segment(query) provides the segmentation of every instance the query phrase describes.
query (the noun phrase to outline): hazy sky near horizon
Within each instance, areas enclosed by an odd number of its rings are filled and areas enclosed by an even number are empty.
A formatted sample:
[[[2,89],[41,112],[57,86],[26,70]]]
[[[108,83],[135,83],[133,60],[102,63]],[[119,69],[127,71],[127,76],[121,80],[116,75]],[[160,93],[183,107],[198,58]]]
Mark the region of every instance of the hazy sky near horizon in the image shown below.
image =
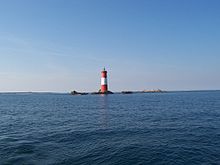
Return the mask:
[[[71,90],[84,91],[98,91],[100,84],[100,72],[104,66],[108,69],[109,85],[111,91],[154,89],[159,88],[165,90],[188,90],[211,89],[220,89],[220,19],[219,0],[96,0],[0,0],[0,91],[42,91],[67,92]]]

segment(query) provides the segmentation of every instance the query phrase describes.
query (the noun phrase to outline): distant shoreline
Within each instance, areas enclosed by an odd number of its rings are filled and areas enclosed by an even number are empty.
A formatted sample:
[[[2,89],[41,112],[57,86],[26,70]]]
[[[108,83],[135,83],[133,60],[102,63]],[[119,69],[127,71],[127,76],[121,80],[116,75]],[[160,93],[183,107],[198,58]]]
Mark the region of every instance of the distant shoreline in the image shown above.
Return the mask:
[[[133,91],[127,91],[129,92],[133,92],[134,94],[137,93],[170,93],[185,92],[216,92],[220,91],[220,89],[216,90],[179,90],[171,91],[167,90],[169,91],[159,92],[149,92]],[[11,92],[0,92],[0,94],[71,94],[68,92],[46,92],[48,91],[44,92],[45,91],[40,92],[36,91],[32,92],[20,91],[13,92],[9,91]],[[114,92],[114,94],[122,94],[123,90],[122,92]],[[93,92],[88,92],[88,94],[90,94]]]

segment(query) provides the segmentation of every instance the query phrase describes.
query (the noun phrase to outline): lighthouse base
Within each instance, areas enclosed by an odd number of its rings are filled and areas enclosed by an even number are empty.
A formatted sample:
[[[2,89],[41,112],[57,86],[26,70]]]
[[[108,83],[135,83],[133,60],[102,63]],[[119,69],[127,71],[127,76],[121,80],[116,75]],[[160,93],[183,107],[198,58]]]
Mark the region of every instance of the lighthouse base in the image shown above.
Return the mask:
[[[103,94],[113,94],[113,92],[109,91],[104,91],[104,92],[100,89],[98,92],[98,93]]]
[[[107,92],[98,92],[101,94],[114,94],[114,93],[110,91],[105,91]]]
[[[110,91],[102,92],[101,91],[100,89],[98,92],[94,92],[90,94],[114,94],[114,93]]]

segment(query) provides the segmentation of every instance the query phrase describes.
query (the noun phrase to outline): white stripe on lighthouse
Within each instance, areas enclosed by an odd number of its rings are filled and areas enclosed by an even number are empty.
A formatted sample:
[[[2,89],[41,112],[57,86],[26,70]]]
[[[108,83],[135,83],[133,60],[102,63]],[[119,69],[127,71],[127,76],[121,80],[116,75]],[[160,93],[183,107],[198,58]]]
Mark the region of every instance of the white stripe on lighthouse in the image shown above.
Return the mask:
[[[101,85],[107,85],[107,78],[102,77],[101,80]]]

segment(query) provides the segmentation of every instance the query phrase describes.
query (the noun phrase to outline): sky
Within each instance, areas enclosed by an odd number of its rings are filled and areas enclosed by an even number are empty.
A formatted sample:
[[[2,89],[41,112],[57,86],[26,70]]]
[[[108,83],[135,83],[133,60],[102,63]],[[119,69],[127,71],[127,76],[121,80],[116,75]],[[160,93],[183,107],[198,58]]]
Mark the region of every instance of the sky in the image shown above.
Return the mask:
[[[72,90],[83,91],[97,91],[100,87],[100,73],[104,66],[108,72],[108,82],[110,91],[155,89],[170,90],[211,90],[220,89],[220,17],[220,0],[0,0],[0,92],[26,91],[39,92],[68,92]]]

